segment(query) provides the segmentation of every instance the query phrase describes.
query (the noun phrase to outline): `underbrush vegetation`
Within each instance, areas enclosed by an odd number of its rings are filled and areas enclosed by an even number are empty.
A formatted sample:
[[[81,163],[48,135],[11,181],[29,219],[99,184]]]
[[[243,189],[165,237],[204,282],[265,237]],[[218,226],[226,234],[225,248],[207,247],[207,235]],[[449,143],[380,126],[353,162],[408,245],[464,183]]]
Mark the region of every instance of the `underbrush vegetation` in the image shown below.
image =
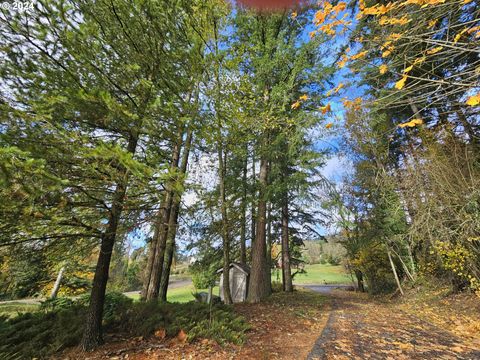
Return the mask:
[[[222,345],[228,342],[239,344],[243,343],[248,326],[243,317],[236,315],[232,308],[220,305],[211,306],[194,302],[182,304],[175,303],[135,302],[120,293],[111,293],[106,295],[103,323],[106,332],[122,333],[128,336],[149,336],[159,329],[164,329],[167,337],[176,336],[180,330],[186,332],[188,342],[198,338],[207,338],[215,340]],[[82,297],[74,301],[59,298],[42,304],[39,311],[32,313],[25,313],[10,319],[4,316],[0,317],[0,354],[11,354],[12,358],[22,358],[45,357],[68,347],[77,345],[81,339],[88,302],[88,297]]]

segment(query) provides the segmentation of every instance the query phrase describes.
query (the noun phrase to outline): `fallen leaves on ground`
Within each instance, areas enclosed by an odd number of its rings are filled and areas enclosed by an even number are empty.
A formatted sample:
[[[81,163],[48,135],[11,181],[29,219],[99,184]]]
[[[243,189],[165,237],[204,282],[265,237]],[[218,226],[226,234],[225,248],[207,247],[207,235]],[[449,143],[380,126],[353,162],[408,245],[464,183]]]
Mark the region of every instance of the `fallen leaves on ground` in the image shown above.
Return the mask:
[[[84,354],[80,353],[75,349],[71,349],[61,354],[59,359],[131,359],[136,360],[159,359],[210,359],[214,360],[233,359],[251,360],[262,359],[299,359],[306,358],[327,321],[330,307],[327,298],[322,295],[301,289],[290,294],[284,293],[276,293],[266,302],[258,304],[235,304],[235,311],[246,318],[252,329],[248,332],[246,343],[242,346],[228,344],[222,347],[213,340],[207,339],[200,339],[193,342],[187,342],[188,334],[181,329],[175,338],[165,338],[165,329],[158,329],[152,337],[148,338],[139,337],[130,339],[109,337],[104,345],[92,353]]]
[[[480,348],[442,327],[438,326],[407,312],[396,302],[384,302],[374,301],[360,294],[336,291],[332,293],[335,303],[334,310],[320,342],[323,353],[327,359],[364,359],[368,358],[377,359],[476,359],[480,358]],[[415,307],[417,314],[420,308]]]

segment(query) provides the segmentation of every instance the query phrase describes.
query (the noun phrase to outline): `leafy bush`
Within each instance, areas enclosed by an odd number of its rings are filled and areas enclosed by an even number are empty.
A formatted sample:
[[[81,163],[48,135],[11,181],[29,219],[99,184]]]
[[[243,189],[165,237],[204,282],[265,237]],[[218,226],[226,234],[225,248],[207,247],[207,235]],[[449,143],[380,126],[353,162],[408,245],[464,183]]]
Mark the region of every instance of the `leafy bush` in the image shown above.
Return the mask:
[[[126,311],[132,306],[133,300],[129,298],[121,293],[117,292],[108,292],[105,297],[103,320],[106,323],[118,320],[118,315]],[[89,294],[87,294],[80,297],[76,300],[76,303],[86,307],[88,306],[90,297]]]
[[[324,254],[323,253],[320,257],[319,263],[323,265],[326,264],[327,264],[327,256]]]
[[[362,249],[358,254],[356,259],[352,263],[354,266],[359,268],[364,274],[366,279],[368,292],[372,294],[387,293],[393,291],[396,287],[395,281],[385,248],[383,246],[376,244],[370,244],[370,245]],[[396,270],[400,272],[399,276],[401,276],[401,269],[398,265]]]
[[[214,286],[217,275],[214,267],[212,266],[204,267],[199,264],[196,264],[191,267],[192,281],[196,289],[205,289],[210,286]]]
[[[337,256],[331,255],[333,254],[328,254],[326,260],[329,264],[334,265],[339,265],[341,262],[341,258]]]

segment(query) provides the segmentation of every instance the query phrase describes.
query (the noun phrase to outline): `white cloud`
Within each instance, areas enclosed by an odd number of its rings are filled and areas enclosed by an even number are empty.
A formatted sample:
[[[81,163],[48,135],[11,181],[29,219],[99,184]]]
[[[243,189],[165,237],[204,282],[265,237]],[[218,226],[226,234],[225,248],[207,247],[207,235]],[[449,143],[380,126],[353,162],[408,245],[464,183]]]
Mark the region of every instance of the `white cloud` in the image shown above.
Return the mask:
[[[335,183],[341,182],[343,177],[348,173],[351,168],[351,162],[343,156],[339,155],[335,155],[328,160],[327,161],[325,166],[322,170],[322,173],[326,178]]]

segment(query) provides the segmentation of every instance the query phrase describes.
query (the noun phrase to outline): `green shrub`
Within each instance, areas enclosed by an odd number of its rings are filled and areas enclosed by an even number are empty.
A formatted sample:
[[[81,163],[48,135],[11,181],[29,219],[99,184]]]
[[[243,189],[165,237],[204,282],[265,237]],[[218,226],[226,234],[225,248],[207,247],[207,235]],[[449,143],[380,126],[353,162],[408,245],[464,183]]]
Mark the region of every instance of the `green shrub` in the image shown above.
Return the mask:
[[[352,261],[352,265],[358,267],[364,274],[367,285],[368,292],[372,294],[387,293],[395,290],[396,285],[389,260],[385,248],[382,246],[373,244],[359,251],[357,258]],[[399,271],[399,276],[402,277],[401,267],[397,265],[397,271]]]
[[[209,287],[210,286],[215,286],[216,274],[210,270],[204,270],[195,268],[193,269],[192,270],[192,281],[195,288],[200,289],[205,289]]]
[[[341,262],[341,258],[337,256],[331,255],[333,254],[328,254],[326,258],[326,261],[330,264],[335,266],[340,264]]]
[[[70,307],[72,306],[74,302],[72,299],[64,297],[59,297],[52,299],[48,299],[40,303],[40,310],[48,311],[55,310],[65,309]]]

